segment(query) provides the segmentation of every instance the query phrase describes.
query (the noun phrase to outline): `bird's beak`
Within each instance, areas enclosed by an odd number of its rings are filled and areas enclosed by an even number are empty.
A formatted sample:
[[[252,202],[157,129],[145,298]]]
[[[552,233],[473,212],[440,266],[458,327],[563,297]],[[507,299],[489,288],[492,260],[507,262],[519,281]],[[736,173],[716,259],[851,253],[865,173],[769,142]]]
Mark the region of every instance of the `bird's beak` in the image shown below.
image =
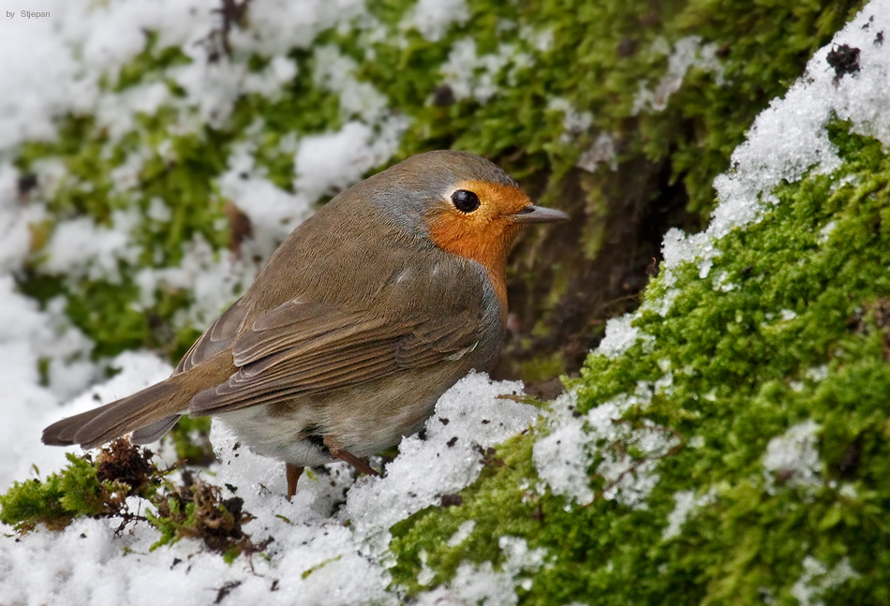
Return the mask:
[[[514,223],[528,224],[537,223],[548,223],[565,221],[571,218],[565,213],[558,210],[532,205],[528,205],[510,216]]]

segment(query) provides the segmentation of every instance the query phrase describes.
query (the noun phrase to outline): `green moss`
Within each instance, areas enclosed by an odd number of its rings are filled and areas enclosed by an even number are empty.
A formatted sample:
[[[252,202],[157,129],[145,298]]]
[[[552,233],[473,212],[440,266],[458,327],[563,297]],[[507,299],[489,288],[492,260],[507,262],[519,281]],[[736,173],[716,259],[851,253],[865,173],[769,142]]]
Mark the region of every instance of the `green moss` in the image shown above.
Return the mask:
[[[89,456],[81,457],[66,453],[69,465],[57,473],[52,474],[44,480],[34,479],[23,482],[15,482],[0,498],[0,521],[22,532],[28,532],[40,523],[53,530],[61,530],[79,516],[120,518],[125,522],[138,517],[131,514],[126,506],[126,497],[135,495],[150,499],[154,497],[165,473],[149,462],[152,454],[149,450],[140,451],[123,441],[117,441],[102,449],[95,462]]]
[[[158,32],[145,31],[145,48],[129,62],[121,67],[114,85],[114,90],[122,91],[129,87],[145,83],[146,73],[157,73],[159,69],[171,67],[177,65],[187,64],[190,60],[178,47],[160,47],[158,43]]]
[[[560,357],[555,356],[545,360],[532,360],[522,365],[522,376],[524,380],[529,382],[544,381],[565,373],[564,363]]]
[[[89,454],[83,457],[66,454],[70,465],[42,481],[38,479],[14,483],[5,494],[0,494],[0,522],[11,526],[20,533],[27,533],[40,524],[51,530],[62,530],[78,517],[97,517],[121,520],[121,531],[128,522],[148,520],[161,534],[151,550],[187,537],[201,539],[207,547],[219,552],[229,564],[242,553],[261,553],[272,540],[254,543],[241,527],[254,519],[243,507],[243,500],[237,497],[223,499],[221,489],[195,478],[187,471],[182,473],[184,485],[176,485],[167,478],[174,469],[160,470],[151,460],[153,455],[150,451],[132,446],[127,440],[120,439],[103,448],[94,462]],[[126,498],[134,496],[144,499],[154,510],[147,510],[144,517],[129,511]]]
[[[172,544],[184,538],[201,538],[206,546],[220,553],[229,565],[242,553],[252,554],[262,552],[271,540],[255,545],[248,535],[243,532],[242,525],[254,520],[253,516],[243,510],[243,499],[236,497],[222,500],[220,488],[199,480],[178,489],[172,489],[160,499],[155,499],[156,512],[147,512],[147,518],[161,533],[159,540],[151,547],[152,551],[162,546]]]
[[[68,454],[70,465],[62,475],[54,474],[44,481],[36,479],[15,483],[0,498],[0,521],[20,531],[28,531],[40,523],[52,528],[64,528],[77,515],[89,515],[95,512],[90,505],[93,496],[98,492],[99,486],[95,476],[95,468],[88,463]],[[81,496],[77,498],[65,498],[72,488]]]
[[[658,462],[659,481],[646,500],[646,508],[630,508],[601,496],[585,507],[570,504],[564,497],[533,490],[538,480],[529,458],[537,433],[520,436],[497,451],[508,465],[490,469],[464,494],[462,506],[424,511],[396,527],[394,583],[418,592],[421,549],[438,585],[452,577],[459,562],[502,561],[497,538],[507,535],[524,537],[530,547],[546,549],[548,565],[535,574],[530,591],[519,590],[522,604],[566,603],[575,600],[591,604],[663,603],[752,604],[771,598],[782,604],[797,603],[791,589],[804,573],[804,557],[813,556],[829,570],[845,561],[859,574],[834,588],[827,580],[819,597],[827,603],[882,603],[887,599],[890,528],[882,521],[890,499],[885,479],[890,471],[886,394],[890,388],[890,227],[888,209],[890,161],[878,142],[848,134],[848,125],[836,124],[830,130],[847,163],[836,175],[853,175],[853,182],[841,186],[837,177],[813,175],[775,190],[781,201],[756,224],[731,233],[720,242],[721,254],[703,280],[696,265],[678,267],[675,299],[666,316],[643,310],[634,324],[656,340],[636,345],[618,359],[590,356],[580,379],[571,382],[578,392],[578,411],[582,413],[671,371],[671,387],[657,392],[647,408],[631,408],[625,422],[648,418],[682,438],[683,447]],[[791,473],[765,471],[762,462],[768,443],[792,426],[811,419],[818,423],[817,447],[821,461],[814,483],[796,482]],[[663,534],[678,491],[710,494],[677,536],[665,539]],[[477,522],[472,537],[458,547],[447,546],[448,539],[467,519]],[[660,277],[649,291],[650,298],[665,291]],[[599,448],[624,448],[633,456],[630,444],[599,444]],[[602,491],[602,479],[592,476],[591,485]]]

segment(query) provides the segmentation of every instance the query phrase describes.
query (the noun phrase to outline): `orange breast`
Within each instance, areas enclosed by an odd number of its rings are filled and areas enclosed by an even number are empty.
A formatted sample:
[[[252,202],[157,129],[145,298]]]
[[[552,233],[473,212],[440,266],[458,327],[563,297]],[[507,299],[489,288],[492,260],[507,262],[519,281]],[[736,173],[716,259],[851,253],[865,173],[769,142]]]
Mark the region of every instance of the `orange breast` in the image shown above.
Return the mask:
[[[429,219],[428,224],[431,239],[440,248],[446,251],[477,262],[485,269],[495,289],[502,306],[503,317],[505,321],[508,307],[506,291],[506,260],[521,226],[513,222],[510,215],[531,204],[530,200],[516,187],[479,181],[467,181],[457,185],[454,189],[466,189],[476,193],[481,203],[479,208],[471,213],[464,213],[449,205],[444,205],[442,211]]]

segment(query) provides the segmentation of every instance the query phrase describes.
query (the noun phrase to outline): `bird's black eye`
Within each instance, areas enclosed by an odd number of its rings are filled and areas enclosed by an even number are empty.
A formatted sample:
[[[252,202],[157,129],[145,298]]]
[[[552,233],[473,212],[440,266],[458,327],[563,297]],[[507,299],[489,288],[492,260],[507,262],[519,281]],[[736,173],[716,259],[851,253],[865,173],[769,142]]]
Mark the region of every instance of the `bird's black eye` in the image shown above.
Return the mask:
[[[451,197],[453,203],[456,208],[462,212],[469,213],[475,211],[480,205],[480,201],[478,197],[474,192],[467,190],[459,189],[454,192]]]

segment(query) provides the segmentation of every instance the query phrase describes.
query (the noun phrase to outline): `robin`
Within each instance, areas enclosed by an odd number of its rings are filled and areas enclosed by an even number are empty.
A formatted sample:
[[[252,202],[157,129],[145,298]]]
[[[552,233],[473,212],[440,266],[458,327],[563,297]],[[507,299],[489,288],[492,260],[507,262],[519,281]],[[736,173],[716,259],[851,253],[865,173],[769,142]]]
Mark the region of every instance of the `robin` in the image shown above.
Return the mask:
[[[275,252],[248,291],[216,320],[189,350],[169,378],[128,397],[47,426],[41,439],[48,445],[79,444],[90,449],[130,432],[134,443],[150,443],[165,434],[182,415],[218,415],[253,452],[285,461],[289,499],[304,468],[343,459],[365,474],[377,474],[362,458],[398,443],[403,436],[417,432],[432,413],[439,397],[470,370],[490,371],[501,348],[507,317],[506,258],[518,234],[528,225],[567,220],[566,213],[533,205],[514,180],[491,162],[466,152],[437,151],[416,155],[342,192],[294,231]]]

